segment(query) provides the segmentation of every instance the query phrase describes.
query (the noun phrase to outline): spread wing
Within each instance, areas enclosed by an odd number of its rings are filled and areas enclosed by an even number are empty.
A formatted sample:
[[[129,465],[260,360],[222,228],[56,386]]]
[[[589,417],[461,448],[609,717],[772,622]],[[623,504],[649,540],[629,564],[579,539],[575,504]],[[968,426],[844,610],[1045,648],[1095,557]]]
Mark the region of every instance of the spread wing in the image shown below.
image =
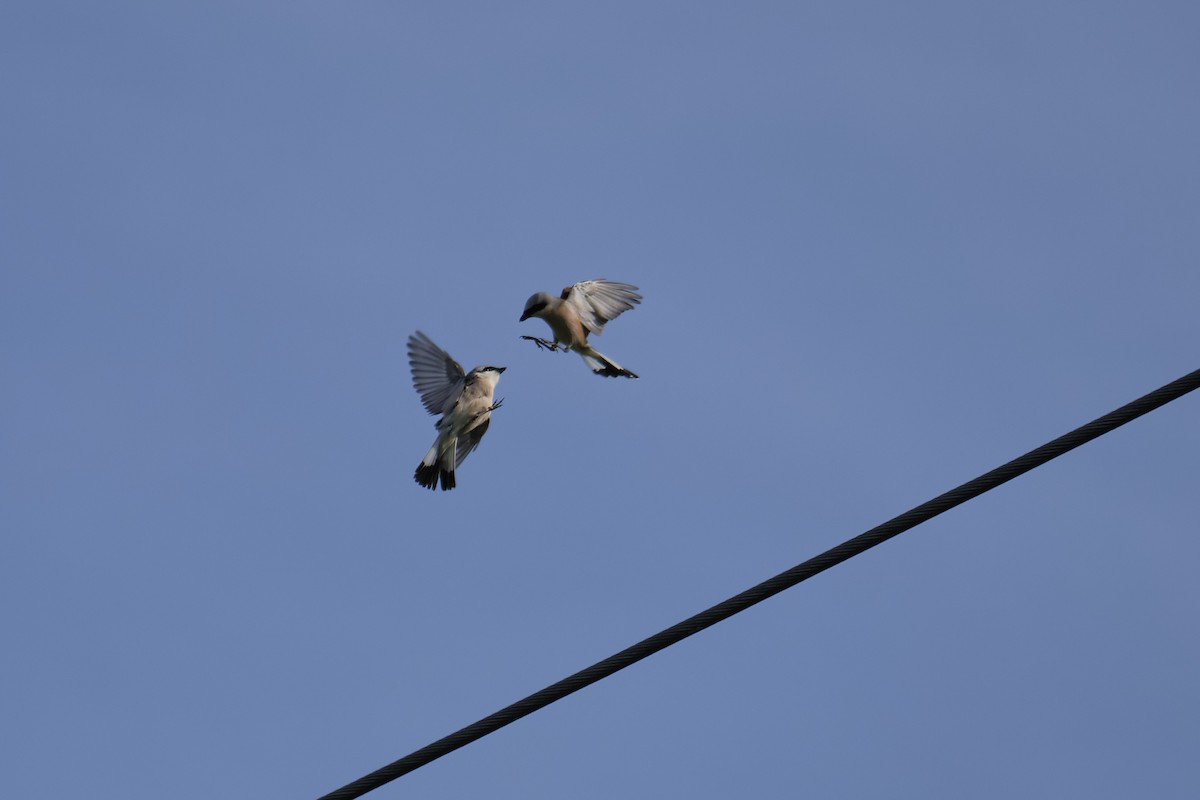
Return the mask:
[[[572,305],[586,328],[592,333],[599,334],[606,323],[641,302],[642,296],[635,291],[639,287],[629,284],[598,279],[577,283],[563,290],[561,297]]]
[[[431,414],[443,414],[453,407],[464,385],[464,370],[451,356],[439,347],[424,333],[418,331],[408,338],[409,359],[414,385],[426,410]]]

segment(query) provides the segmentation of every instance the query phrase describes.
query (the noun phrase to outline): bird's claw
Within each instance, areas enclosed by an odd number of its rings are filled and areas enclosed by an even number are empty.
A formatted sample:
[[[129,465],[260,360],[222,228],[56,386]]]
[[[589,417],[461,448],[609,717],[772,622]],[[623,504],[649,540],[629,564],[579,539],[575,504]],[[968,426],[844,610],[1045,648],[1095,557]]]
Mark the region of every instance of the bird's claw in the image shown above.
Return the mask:
[[[503,398],[502,399],[497,400],[486,409],[475,414],[472,418],[473,421],[481,418],[502,406]]]
[[[539,349],[545,349],[554,352],[560,351],[560,344],[556,341],[551,341],[538,337],[526,335],[522,335],[520,338],[532,341],[536,344]],[[561,348],[565,351],[565,347]]]

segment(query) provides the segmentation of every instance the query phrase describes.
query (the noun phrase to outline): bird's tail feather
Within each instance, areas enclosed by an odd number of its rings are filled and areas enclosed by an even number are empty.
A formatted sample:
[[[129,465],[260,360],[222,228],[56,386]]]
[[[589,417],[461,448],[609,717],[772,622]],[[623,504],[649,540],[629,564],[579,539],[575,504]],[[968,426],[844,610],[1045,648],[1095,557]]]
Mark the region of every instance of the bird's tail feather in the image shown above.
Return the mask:
[[[427,465],[423,462],[418,465],[415,471],[414,476],[415,481],[422,486],[431,489],[435,489],[438,481],[438,470],[436,465]]]
[[[587,365],[596,374],[608,377],[616,377],[639,378],[637,374],[622,367],[618,364],[594,349],[589,347],[587,351],[582,351],[581,355]]]
[[[434,445],[419,464],[414,473],[414,480],[423,487],[433,490],[437,488],[440,478],[441,488],[444,491],[456,488],[453,443],[448,454],[444,453],[439,457],[437,444]]]

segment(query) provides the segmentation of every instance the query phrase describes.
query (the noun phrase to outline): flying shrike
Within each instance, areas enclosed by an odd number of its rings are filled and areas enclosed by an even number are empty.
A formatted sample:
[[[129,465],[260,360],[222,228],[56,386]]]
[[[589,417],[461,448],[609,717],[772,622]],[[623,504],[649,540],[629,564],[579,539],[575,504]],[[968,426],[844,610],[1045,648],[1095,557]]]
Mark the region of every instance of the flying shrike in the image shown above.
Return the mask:
[[[408,338],[408,352],[414,385],[426,410],[431,414],[443,414],[435,425],[438,432],[437,440],[415,470],[414,479],[421,485],[432,490],[440,483],[442,490],[455,489],[455,470],[478,444],[489,427],[491,412],[500,407],[502,401],[493,402],[494,391],[504,367],[480,366],[465,374],[462,366],[423,333],[418,331]]]
[[[564,289],[558,298],[547,292],[535,293],[527,301],[520,321],[535,317],[544,319],[554,335],[554,342],[530,336],[523,337],[551,350],[572,350],[579,353],[594,373],[608,377],[622,376],[632,378],[638,377],[635,373],[620,366],[593,348],[587,340],[590,333],[600,334],[605,324],[642,301],[642,297],[633,290],[639,288],[630,284],[597,279],[577,283]]]

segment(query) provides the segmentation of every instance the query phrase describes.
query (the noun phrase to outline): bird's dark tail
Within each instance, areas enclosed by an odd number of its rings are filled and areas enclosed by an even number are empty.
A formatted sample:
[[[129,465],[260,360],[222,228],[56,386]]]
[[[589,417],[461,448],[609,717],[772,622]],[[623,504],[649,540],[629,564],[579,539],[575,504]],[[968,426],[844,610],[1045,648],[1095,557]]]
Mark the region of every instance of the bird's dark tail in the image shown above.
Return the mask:
[[[415,469],[414,478],[417,483],[426,488],[433,490],[437,488],[440,479],[441,487],[443,491],[456,488],[456,479],[454,471],[443,468],[436,464],[428,465],[423,462]]]
[[[607,377],[624,377],[637,379],[639,375],[623,367],[589,346],[587,350],[581,352],[582,357],[595,374]]]
[[[454,489],[456,484],[453,449],[448,453],[439,453],[439,441],[435,444],[418,465],[414,473],[414,480],[423,487],[433,490],[437,488],[440,479],[442,491]]]
[[[414,478],[417,483],[426,488],[435,489],[437,484],[439,471],[437,465],[428,465],[422,462],[417,467],[414,474]]]

